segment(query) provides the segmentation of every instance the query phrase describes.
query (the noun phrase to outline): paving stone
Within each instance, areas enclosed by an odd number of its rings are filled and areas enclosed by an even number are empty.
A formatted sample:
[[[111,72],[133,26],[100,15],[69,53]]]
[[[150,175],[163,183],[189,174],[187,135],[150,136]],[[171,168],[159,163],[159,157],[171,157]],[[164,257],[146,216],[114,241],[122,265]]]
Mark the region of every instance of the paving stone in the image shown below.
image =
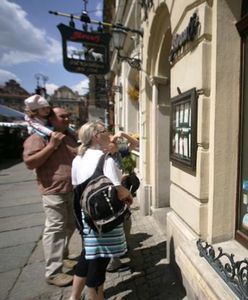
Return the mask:
[[[20,228],[26,228],[33,227],[39,225],[43,225],[44,223],[44,213],[42,212],[37,212],[39,213],[34,213],[26,215],[14,216],[12,217],[0,218],[0,232],[14,230]]]
[[[143,286],[145,282],[146,282],[144,277],[139,277],[141,278],[136,278],[134,281],[136,286],[142,285]]]
[[[44,276],[44,272],[45,272],[43,263],[33,263],[35,264],[28,265],[23,269],[14,288],[11,292],[11,294],[8,300],[20,300],[43,299],[41,300],[50,299],[49,297],[58,292],[60,288],[50,285],[45,282]]]
[[[40,240],[36,243],[36,247],[35,248],[31,254],[27,262],[27,264],[31,264],[39,262],[44,262],[44,255],[42,241],[42,237],[40,237]]]
[[[12,247],[4,248],[0,249],[0,273],[24,267],[35,246],[35,245],[34,241],[33,243],[25,243],[27,244]]]
[[[38,213],[43,211],[41,203],[35,203],[33,204],[25,204],[12,207],[7,207],[1,208],[0,213],[0,218],[5,217],[9,217],[21,215],[27,215],[31,213]]]
[[[43,230],[43,226],[39,226],[31,228],[16,230],[8,232],[4,232],[0,233],[0,248],[4,248],[9,247],[16,246],[32,242],[39,240]]]
[[[10,193],[9,191],[5,191],[7,192],[1,194],[0,199],[0,208],[17,206],[18,205],[22,205],[26,204],[37,203],[41,205],[41,199],[40,195],[37,194],[37,192],[28,193],[28,196],[27,193],[27,188],[26,185],[22,192],[18,190],[18,193],[11,191],[11,196],[11,198],[8,194]],[[7,203],[6,200],[6,199],[8,199]]]
[[[13,287],[21,271],[21,269],[16,269],[14,270],[1,273],[0,274],[0,292],[1,290],[0,296],[0,300],[4,300],[8,298],[7,297],[9,293]]]

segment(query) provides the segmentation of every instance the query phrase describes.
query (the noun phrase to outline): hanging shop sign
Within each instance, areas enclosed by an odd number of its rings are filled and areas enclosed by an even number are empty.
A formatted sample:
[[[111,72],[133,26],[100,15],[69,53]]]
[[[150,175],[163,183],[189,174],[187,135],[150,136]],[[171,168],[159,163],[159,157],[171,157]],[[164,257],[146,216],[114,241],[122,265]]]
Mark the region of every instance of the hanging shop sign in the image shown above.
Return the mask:
[[[196,167],[196,155],[197,145],[196,141],[197,123],[197,96],[196,89],[194,88],[177,96],[171,99],[171,115],[170,138],[170,158],[173,163],[180,164],[189,167],[194,171]]]
[[[65,69],[71,72],[80,73],[87,75],[94,74],[106,74],[109,70],[109,48],[110,34],[106,33],[98,32],[91,32],[81,31],[77,29],[67,26],[63,24],[59,24],[58,27],[62,37],[63,63]]]
[[[197,34],[198,30],[198,27],[200,24],[198,15],[195,12],[190,19],[189,23],[185,30],[180,34],[173,35],[172,44],[169,56],[169,61],[172,63],[174,60],[178,52],[181,51],[182,47],[186,45],[185,44],[193,40]]]

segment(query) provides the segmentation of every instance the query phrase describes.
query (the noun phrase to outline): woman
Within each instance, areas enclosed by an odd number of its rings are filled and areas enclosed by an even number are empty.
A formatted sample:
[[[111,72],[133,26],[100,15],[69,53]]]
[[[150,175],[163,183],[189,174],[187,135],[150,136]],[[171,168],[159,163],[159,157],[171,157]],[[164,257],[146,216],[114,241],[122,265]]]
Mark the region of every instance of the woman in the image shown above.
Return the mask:
[[[122,255],[126,252],[126,242],[123,228],[123,224],[121,224],[111,231],[107,233],[102,233],[101,236],[96,232],[90,229],[84,219],[83,212],[82,214],[84,229],[84,248],[76,268],[73,283],[72,292],[70,300],[79,300],[84,286],[87,285],[87,289],[90,299],[99,300],[104,300],[103,287],[106,273],[106,269],[111,257],[118,257]],[[75,186],[87,180],[94,172],[98,162],[103,153],[103,150],[107,148],[110,142],[109,134],[101,122],[90,122],[83,125],[79,131],[79,139],[81,143],[78,149],[78,156],[73,160],[72,167],[72,184]],[[121,172],[117,167],[113,159],[109,156],[106,160],[103,169],[104,175],[108,177],[117,188],[119,199],[124,199],[121,201],[126,201],[131,204],[132,198],[130,192],[121,185]]]

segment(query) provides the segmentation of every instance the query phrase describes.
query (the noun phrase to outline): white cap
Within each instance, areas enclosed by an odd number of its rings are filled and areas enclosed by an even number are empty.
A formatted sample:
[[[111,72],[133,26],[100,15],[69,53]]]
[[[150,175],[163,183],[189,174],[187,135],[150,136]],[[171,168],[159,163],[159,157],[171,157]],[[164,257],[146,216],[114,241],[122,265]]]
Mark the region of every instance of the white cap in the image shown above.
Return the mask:
[[[41,96],[37,94],[31,96],[24,101],[26,106],[29,110],[34,110],[45,107],[49,107],[50,106],[47,100]]]

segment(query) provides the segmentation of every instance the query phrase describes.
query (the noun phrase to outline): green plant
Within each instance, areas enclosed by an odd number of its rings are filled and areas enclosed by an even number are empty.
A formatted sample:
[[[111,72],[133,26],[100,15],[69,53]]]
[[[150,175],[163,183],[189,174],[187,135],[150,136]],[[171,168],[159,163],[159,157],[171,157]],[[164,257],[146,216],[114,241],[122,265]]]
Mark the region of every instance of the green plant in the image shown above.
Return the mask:
[[[131,154],[130,154],[126,156],[122,159],[122,168],[125,173],[131,174],[134,170],[135,166],[136,168],[136,163]]]

